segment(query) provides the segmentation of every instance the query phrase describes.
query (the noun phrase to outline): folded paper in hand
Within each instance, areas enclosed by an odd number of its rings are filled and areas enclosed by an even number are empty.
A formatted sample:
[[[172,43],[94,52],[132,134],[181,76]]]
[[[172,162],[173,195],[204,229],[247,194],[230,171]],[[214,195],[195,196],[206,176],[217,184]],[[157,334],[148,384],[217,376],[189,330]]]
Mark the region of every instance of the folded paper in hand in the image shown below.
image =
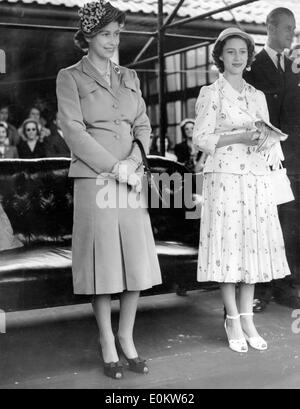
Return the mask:
[[[288,137],[288,135],[284,133],[269,122],[266,121],[261,119],[261,120],[255,122],[255,124],[258,129],[261,133],[261,135],[259,139],[258,147],[257,151],[259,152],[269,150],[276,143],[285,141]]]

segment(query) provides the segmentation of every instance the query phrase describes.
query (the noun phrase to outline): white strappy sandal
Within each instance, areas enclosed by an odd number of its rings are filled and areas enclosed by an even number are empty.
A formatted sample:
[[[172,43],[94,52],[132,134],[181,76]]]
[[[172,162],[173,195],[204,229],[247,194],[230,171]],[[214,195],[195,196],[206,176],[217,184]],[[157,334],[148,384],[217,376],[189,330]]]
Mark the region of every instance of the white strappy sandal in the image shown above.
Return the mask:
[[[240,318],[240,315],[234,316],[232,316],[226,315],[226,319],[225,320],[224,325],[228,340],[230,349],[236,352],[240,353],[244,353],[248,352],[248,346],[245,338],[235,339],[229,339],[226,320],[229,319],[236,320]]]
[[[244,331],[244,335],[246,340],[252,348],[258,350],[263,351],[268,349],[268,345],[266,341],[260,336],[256,337],[249,337]],[[240,316],[252,316],[255,314],[251,313],[241,313]]]

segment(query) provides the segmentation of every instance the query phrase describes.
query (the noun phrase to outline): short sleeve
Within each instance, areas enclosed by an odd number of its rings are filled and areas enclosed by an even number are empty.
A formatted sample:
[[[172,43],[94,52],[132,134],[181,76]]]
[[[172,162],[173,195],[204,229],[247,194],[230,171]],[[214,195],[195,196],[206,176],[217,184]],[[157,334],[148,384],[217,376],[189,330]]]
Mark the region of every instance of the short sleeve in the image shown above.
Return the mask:
[[[257,94],[258,104],[259,109],[257,111],[262,118],[264,120],[268,122],[270,121],[270,118],[269,111],[265,94],[261,91],[257,90]]]
[[[204,86],[201,90],[198,98],[196,104],[196,118],[193,136],[193,142],[196,147],[197,148],[202,151],[209,155],[213,155],[214,153],[220,137],[220,134],[215,133],[216,127],[217,116],[219,104],[218,103],[218,98],[215,91],[210,87]]]

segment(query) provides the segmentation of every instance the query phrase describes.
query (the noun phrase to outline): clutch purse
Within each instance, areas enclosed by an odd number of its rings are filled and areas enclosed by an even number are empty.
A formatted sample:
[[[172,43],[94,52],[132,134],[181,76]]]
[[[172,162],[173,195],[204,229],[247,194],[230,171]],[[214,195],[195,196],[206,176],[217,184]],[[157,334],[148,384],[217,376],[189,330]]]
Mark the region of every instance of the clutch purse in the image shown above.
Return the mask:
[[[255,122],[255,124],[257,128],[260,132],[260,137],[258,143],[257,151],[260,152],[270,150],[276,143],[285,141],[288,137],[288,135],[284,134],[281,130],[277,128],[270,123],[266,121],[261,119],[261,120]]]
[[[270,173],[270,177],[275,203],[278,205],[290,202],[296,199],[295,198],[292,190],[290,181],[287,175],[286,169],[283,167],[281,161],[277,169],[272,169]]]

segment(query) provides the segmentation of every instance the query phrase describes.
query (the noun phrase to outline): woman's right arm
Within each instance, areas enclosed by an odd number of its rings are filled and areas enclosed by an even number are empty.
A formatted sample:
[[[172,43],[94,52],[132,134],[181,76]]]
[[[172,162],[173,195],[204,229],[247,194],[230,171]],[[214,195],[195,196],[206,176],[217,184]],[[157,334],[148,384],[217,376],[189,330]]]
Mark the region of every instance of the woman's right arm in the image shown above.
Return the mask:
[[[62,129],[66,142],[73,154],[85,163],[97,173],[110,172],[114,166],[118,161],[118,159],[103,147],[87,132],[81,109],[80,100],[76,83],[71,73],[68,70],[64,69],[59,72],[57,79],[57,88],[58,110],[62,125]]]
[[[258,144],[258,142],[259,132],[255,130],[246,130],[243,132],[239,133],[221,134],[218,142],[216,146],[217,148],[235,144],[239,143],[240,144],[244,144],[248,146],[254,146]]]
[[[256,131],[252,130],[238,133],[234,132],[218,133],[216,131],[216,125],[217,113],[219,108],[218,95],[211,87],[204,86],[201,90],[196,105],[196,119],[193,138],[194,143],[198,149],[209,155],[213,155],[216,149],[217,148],[238,143],[242,143],[250,146],[258,144],[256,139],[259,135]]]

